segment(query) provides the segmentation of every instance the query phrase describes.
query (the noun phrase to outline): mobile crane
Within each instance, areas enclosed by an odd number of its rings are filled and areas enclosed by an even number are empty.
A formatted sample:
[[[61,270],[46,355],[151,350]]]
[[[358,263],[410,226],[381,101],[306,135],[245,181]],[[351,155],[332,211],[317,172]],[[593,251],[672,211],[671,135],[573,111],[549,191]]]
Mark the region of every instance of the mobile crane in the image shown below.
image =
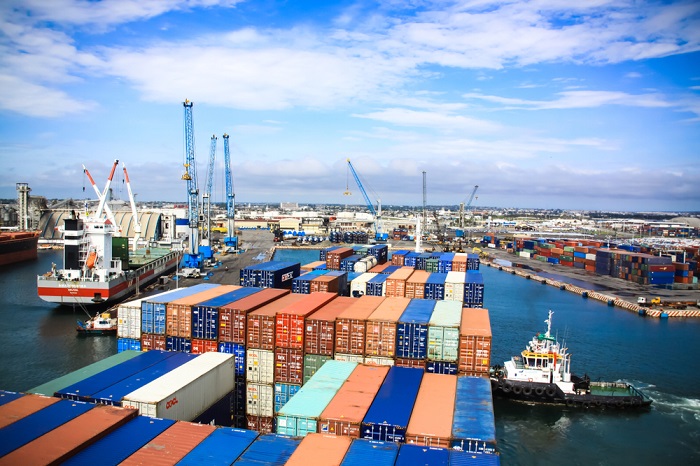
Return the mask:
[[[235,195],[233,191],[233,182],[230,164],[229,134],[223,134],[224,144],[224,157],[225,171],[226,193],[226,201],[227,235],[223,240],[226,247],[233,251],[238,251],[239,239],[235,234]]]
[[[195,153],[193,121],[192,114],[193,103],[187,99],[183,102],[184,110],[185,159],[184,167],[185,171],[181,179],[187,182],[188,212],[188,220],[190,232],[189,243],[189,251],[183,255],[182,263],[182,267],[187,268],[196,268],[201,269],[203,262],[201,254],[199,252],[199,226],[200,222],[199,213],[199,192],[197,184]]]
[[[366,192],[362,183],[349,158],[347,160],[348,170],[352,172],[354,178],[365,200],[367,206],[374,218],[375,241],[382,242],[386,242],[388,239],[388,234],[382,231],[381,212],[381,200],[377,200],[378,204],[378,208],[376,211]],[[346,190],[343,195],[351,195],[349,188],[349,182],[346,182]]]

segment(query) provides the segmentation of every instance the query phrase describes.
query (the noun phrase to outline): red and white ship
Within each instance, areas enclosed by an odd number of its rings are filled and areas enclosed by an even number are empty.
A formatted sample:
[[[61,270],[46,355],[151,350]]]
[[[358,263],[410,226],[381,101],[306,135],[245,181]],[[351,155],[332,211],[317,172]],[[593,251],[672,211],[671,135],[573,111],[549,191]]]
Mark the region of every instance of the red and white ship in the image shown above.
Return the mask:
[[[135,292],[137,288],[142,288],[175,269],[182,256],[181,252],[164,248],[152,247],[138,249],[134,248],[130,249],[128,238],[122,236],[111,210],[106,202],[106,196],[118,161],[115,161],[105,189],[101,194],[89,173],[85,170],[100,200],[99,206],[94,214],[86,215],[84,219],[76,216],[65,220],[63,242],[63,267],[59,269],[53,263],[52,270],[37,277],[38,296],[45,301],[65,305],[77,305],[86,306],[119,302]],[[138,219],[136,209],[127,174],[124,167],[134,219]],[[135,229],[134,245],[138,244],[140,226]]]

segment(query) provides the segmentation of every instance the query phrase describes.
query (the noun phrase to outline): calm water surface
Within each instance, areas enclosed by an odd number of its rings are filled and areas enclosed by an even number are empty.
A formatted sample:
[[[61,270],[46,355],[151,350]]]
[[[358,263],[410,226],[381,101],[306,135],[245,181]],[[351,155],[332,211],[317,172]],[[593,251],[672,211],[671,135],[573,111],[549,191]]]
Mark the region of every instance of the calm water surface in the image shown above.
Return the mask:
[[[544,330],[548,309],[554,310],[553,329],[570,349],[574,373],[589,375],[593,379],[632,381],[642,387],[655,401],[648,411],[591,412],[495,400],[495,410],[498,445],[503,465],[659,465],[700,464],[700,319],[664,320],[646,318],[551,287],[487,267],[481,267],[486,286],[485,305],[489,310],[493,336],[492,363],[499,363],[520,352],[533,335]],[[36,275],[49,270],[52,261],[60,263],[61,251],[39,251],[39,260],[0,269],[0,336],[4,351],[0,359],[0,389],[23,391],[116,353],[116,337],[76,337],[75,320],[87,318],[84,310],[58,307],[41,301],[36,295]],[[274,259],[307,263],[318,259],[318,250],[280,250]]]

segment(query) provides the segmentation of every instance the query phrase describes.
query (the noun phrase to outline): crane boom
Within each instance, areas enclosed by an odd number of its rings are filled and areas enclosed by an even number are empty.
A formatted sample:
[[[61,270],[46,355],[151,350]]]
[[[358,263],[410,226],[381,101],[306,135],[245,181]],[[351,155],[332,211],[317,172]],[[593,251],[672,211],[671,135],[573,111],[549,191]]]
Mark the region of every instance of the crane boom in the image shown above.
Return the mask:
[[[115,160],[110,174],[103,191],[101,193],[100,191],[85,165],[83,165],[83,169],[89,180],[100,202],[94,216],[99,217],[104,213],[109,220],[113,225],[119,237],[121,233],[121,229],[117,223],[113,213],[106,201],[107,197],[114,173],[119,161]]]
[[[202,207],[203,213],[206,223],[203,229],[203,237],[202,244],[211,245],[211,201],[214,169],[215,163],[217,139],[216,135],[212,135],[211,140],[210,147],[209,162],[206,188],[203,194]],[[203,241],[205,237],[207,241]]]
[[[229,134],[224,134],[224,158],[225,172],[226,194],[227,235],[224,239],[224,245],[237,249],[238,243],[238,239],[235,235],[235,194],[233,190],[233,181],[230,163]]]
[[[183,256],[183,267],[201,267],[201,257],[199,257],[199,194],[197,182],[195,152],[193,121],[192,111],[193,103],[187,99],[183,102],[184,110],[185,161],[184,166],[186,171],[181,178],[187,182],[188,210],[188,220],[190,231],[189,247],[190,249],[189,253]]]
[[[386,241],[388,238],[388,234],[382,232],[381,211],[381,200],[378,199],[378,208],[376,211],[362,183],[349,158],[347,160],[348,167],[352,174],[364,198],[366,205],[375,219],[374,225],[375,233],[375,240],[382,241]],[[345,195],[350,194],[349,190],[346,189]]]

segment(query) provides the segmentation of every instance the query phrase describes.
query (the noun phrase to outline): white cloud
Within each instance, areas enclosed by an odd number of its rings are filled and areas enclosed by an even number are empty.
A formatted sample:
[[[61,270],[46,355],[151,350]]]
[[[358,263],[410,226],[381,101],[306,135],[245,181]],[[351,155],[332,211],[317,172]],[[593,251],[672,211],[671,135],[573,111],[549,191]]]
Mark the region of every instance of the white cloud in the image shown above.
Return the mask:
[[[401,126],[407,126],[437,129],[443,131],[452,131],[457,130],[461,131],[478,132],[487,131],[491,132],[501,128],[498,123],[481,120],[460,115],[452,115],[434,112],[428,112],[397,108],[392,108],[363,114],[355,114],[356,117],[376,120],[390,123]]]
[[[540,110],[547,109],[593,108],[608,105],[618,105],[635,107],[662,108],[672,107],[674,104],[667,102],[663,96],[658,94],[649,94],[635,95],[622,92],[608,91],[568,91],[557,93],[560,98],[549,101],[537,101],[471,93],[462,95],[466,99],[477,99],[489,102],[500,104],[509,109],[515,108],[532,109]]]
[[[69,114],[81,113],[96,108],[96,103],[88,101],[81,101],[73,98],[64,92],[23,81],[13,76],[0,75],[0,108],[34,117],[59,117]]]

